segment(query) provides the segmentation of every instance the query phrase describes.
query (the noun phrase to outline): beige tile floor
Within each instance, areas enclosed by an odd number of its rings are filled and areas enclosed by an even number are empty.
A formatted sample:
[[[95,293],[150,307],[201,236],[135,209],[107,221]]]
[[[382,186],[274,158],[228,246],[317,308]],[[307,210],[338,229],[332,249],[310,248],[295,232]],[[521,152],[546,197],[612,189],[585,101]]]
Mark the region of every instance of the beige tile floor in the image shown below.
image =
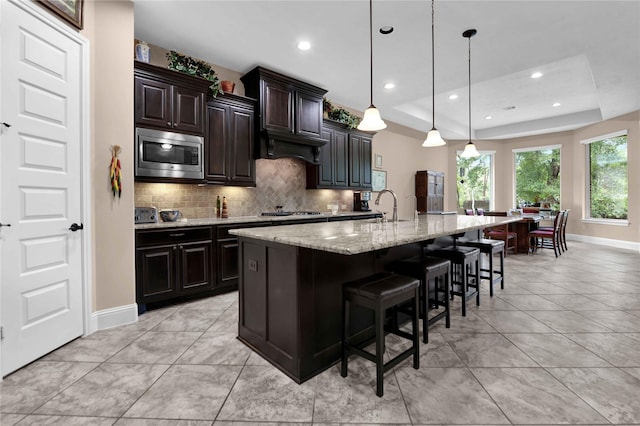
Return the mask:
[[[1,425],[187,425],[366,424],[442,424],[488,425],[511,424],[640,424],[640,257],[639,253],[570,241],[570,249],[557,259],[547,250],[534,255],[509,255],[506,261],[507,275],[506,286],[489,299],[485,282],[480,308],[470,301],[467,318],[462,318],[456,303],[450,330],[439,323],[430,330],[430,343],[421,345],[421,368],[414,371],[409,360],[385,375],[385,397],[375,397],[375,371],[371,363],[352,357],[348,377],[342,379],[336,366],[299,386],[235,339],[238,310],[237,292],[148,312],[136,324],[102,331],[74,341],[4,379],[1,385]],[[402,349],[405,343],[390,335],[387,348],[390,355]]]

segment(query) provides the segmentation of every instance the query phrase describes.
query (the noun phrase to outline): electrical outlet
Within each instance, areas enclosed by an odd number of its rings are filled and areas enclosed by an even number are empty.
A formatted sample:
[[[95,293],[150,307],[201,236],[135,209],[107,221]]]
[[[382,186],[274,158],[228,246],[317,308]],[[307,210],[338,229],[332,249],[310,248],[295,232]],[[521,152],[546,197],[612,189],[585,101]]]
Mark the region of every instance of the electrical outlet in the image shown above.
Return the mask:
[[[258,261],[254,259],[248,259],[248,268],[250,271],[257,272],[258,268]]]

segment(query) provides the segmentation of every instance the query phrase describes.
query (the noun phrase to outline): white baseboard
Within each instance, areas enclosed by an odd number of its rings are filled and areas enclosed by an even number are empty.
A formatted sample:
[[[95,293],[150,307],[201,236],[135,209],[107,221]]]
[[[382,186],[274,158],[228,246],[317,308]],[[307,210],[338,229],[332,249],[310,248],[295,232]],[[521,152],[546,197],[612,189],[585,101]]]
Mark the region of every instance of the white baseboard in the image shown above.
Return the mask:
[[[138,306],[135,304],[126,305],[94,312],[91,315],[91,319],[90,330],[87,330],[87,335],[97,331],[123,325],[135,323],[138,321]]]
[[[596,237],[574,234],[567,234],[567,240],[571,240],[581,242],[607,246],[617,248],[631,250],[638,252],[640,252],[640,243],[627,241]]]

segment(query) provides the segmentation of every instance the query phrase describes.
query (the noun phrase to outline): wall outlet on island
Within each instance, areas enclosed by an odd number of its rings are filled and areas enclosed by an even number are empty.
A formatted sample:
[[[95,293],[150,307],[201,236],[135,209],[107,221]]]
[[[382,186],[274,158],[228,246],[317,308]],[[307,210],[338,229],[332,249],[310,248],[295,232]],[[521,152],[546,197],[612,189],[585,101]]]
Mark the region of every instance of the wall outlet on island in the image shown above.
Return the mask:
[[[346,210],[347,206],[346,204],[342,204],[341,207],[342,210]]]

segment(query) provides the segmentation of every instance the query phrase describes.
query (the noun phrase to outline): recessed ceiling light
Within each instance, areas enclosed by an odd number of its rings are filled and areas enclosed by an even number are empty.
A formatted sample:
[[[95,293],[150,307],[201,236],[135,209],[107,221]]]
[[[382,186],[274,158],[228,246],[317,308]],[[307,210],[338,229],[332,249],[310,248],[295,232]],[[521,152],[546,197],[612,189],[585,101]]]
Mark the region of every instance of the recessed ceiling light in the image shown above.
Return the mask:
[[[562,105],[558,102],[556,102],[551,105],[554,107],[558,107]]]
[[[486,115],[488,116],[485,116],[486,121],[487,120],[491,120],[493,117],[490,115]]]
[[[309,41],[300,41],[298,44],[298,49],[303,50],[309,50],[311,46]]]
[[[536,79],[541,77],[544,75],[540,72],[533,72],[535,73],[531,74],[531,78]]]
[[[387,25],[385,26],[380,27],[379,32],[384,35],[386,35],[391,33],[394,31],[394,27],[392,26]]]
[[[458,95],[456,94],[452,94],[449,96],[449,100],[454,100],[458,98]]]
[[[390,82],[388,84],[387,82],[384,86],[385,89],[391,89],[395,88],[395,84]]]

